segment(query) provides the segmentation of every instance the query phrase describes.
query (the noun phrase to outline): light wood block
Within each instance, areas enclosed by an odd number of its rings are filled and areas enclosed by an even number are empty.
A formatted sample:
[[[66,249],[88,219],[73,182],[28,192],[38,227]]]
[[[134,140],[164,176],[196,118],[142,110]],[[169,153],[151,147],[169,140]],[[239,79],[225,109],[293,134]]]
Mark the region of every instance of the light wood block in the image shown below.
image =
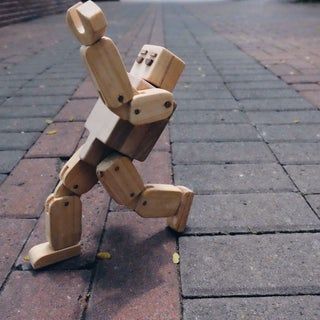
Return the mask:
[[[95,137],[93,135],[89,135],[89,136],[86,141],[82,146],[80,151],[79,152],[80,159],[82,160],[93,167],[96,167],[108,154],[112,152],[108,147]]]
[[[181,202],[176,214],[174,216],[167,218],[167,223],[169,227],[177,232],[183,232],[185,229],[193,200],[194,195],[193,191],[187,188],[182,186],[178,186],[182,193],[181,198]]]
[[[30,262],[33,268],[36,269],[42,268],[47,266],[79,255],[81,251],[80,243],[73,246],[59,250],[54,250],[50,245],[48,241],[44,243],[40,244],[33,247],[29,250],[29,254]]]
[[[127,121],[121,119],[107,108],[103,103],[99,98],[88,118],[84,126],[90,131],[90,136],[94,136],[110,149],[113,149],[129,157],[140,161],[144,161],[151,151],[156,142],[166,126],[168,122],[168,119],[155,122],[151,124],[142,125],[138,126],[134,126]]]
[[[154,88],[156,89],[141,90],[138,95],[135,95],[132,100],[131,104],[129,120],[133,125],[141,125],[150,123],[166,119],[170,117],[174,109],[173,106],[173,95],[168,91],[161,89]]]
[[[56,187],[53,194],[54,197],[57,198],[65,196],[71,196],[76,194],[70,190],[64,185],[62,181],[60,181]]]
[[[117,48],[111,39],[103,36],[98,42],[88,47],[82,46],[81,51],[82,56],[86,64],[92,79],[98,91],[99,95],[103,101],[109,108],[114,109],[121,107],[132,99],[135,90],[132,87],[124,65],[119,52]]]
[[[86,3],[79,2],[67,10],[66,19],[70,29],[75,36],[81,44],[88,46],[93,44],[99,40],[104,34],[106,30],[107,26],[107,22],[103,12],[95,3],[91,1],[87,1]]]
[[[164,47],[146,44],[142,48],[130,72],[130,73],[138,78],[141,78],[152,84],[153,86],[164,89],[169,91],[173,91],[182,72],[183,72],[185,65],[181,59]]]
[[[181,190],[175,186],[162,184],[146,184],[146,188],[140,196],[135,210],[139,215],[145,218],[149,218],[168,217],[175,215],[178,208],[180,204],[181,194]]]
[[[81,224],[82,208],[80,198],[77,196],[65,196],[58,198],[54,198],[49,205],[46,213],[46,233],[47,239],[50,243],[53,249],[57,250],[71,246],[76,244],[80,241],[81,235]]]
[[[144,185],[142,180],[139,174],[129,158],[118,154],[114,154],[108,157],[100,163],[97,167],[97,175],[101,183],[110,195],[117,203],[125,205],[129,205],[144,189]]]
[[[141,78],[139,78],[129,73],[128,72],[129,81],[130,79],[131,86],[137,90],[143,90],[155,88],[155,87],[143,79]]]
[[[60,179],[67,188],[76,194],[80,195],[89,191],[97,182],[97,178],[95,172],[95,167],[91,166],[85,162],[80,159],[80,155],[81,147],[75,153],[66,163],[61,170],[59,175]]]

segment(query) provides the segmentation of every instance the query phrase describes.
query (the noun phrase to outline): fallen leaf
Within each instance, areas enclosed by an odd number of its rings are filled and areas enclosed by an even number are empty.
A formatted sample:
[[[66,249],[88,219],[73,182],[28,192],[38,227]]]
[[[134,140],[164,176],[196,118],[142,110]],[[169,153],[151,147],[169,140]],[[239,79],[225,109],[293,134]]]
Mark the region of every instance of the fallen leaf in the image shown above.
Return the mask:
[[[299,119],[295,119],[294,118],[293,123],[299,123],[301,121]]]
[[[173,263],[175,264],[179,264],[180,260],[180,256],[176,251],[174,254],[173,252],[172,259]]]
[[[49,132],[48,130],[46,134],[49,135],[53,135],[57,133],[57,130],[50,130]]]
[[[54,121],[50,119],[46,119],[45,122],[48,124],[52,124],[53,122]]]
[[[103,251],[105,252],[101,252],[97,253],[97,258],[102,260],[111,259],[112,256],[111,255],[109,252]]]
[[[29,262],[30,261],[30,257],[27,255],[23,257],[23,259],[25,262]]]
[[[69,122],[73,122],[74,121],[74,117],[70,117],[69,120]]]

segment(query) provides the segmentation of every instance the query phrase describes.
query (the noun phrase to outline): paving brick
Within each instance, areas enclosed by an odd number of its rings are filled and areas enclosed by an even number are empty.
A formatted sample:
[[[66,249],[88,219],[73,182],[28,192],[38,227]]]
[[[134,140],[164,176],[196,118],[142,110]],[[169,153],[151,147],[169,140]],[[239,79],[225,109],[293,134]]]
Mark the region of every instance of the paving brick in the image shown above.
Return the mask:
[[[291,85],[295,90],[300,91],[316,91],[320,90],[320,86],[319,84],[311,83],[307,83],[303,84],[297,83],[299,84],[293,84]]]
[[[309,101],[309,102],[318,107],[320,107],[320,90],[318,91],[302,91],[299,93]]]
[[[232,93],[235,98],[239,100],[250,99],[260,99],[279,98],[290,98],[299,97],[299,95],[296,91],[289,89],[234,89],[233,88]]]
[[[304,111],[279,111],[261,112],[263,111],[255,112],[247,112],[248,117],[253,123],[258,124],[286,124],[309,123],[320,123],[320,112],[315,110],[314,111],[308,110]]]
[[[73,96],[73,98],[96,98],[96,99],[98,98],[98,94],[91,80],[90,79],[83,82],[76,91]]]
[[[284,167],[288,173],[301,192],[305,194],[312,193],[320,193],[319,176],[320,169],[320,165],[288,165]]]
[[[194,91],[213,90],[221,89],[225,89],[227,88],[225,84],[222,82],[210,82],[206,83],[192,82],[181,82],[179,81],[174,91],[174,93],[191,90]]]
[[[47,196],[53,189],[57,181],[58,175],[58,163],[57,159],[22,159],[19,163],[0,187],[0,216],[13,218],[11,217],[33,218],[39,216],[43,209],[44,202]]]
[[[320,82],[320,75],[286,75],[281,77],[284,81],[291,84],[292,83],[315,83]]]
[[[172,148],[173,160],[175,164],[184,164],[211,163],[243,163],[254,162],[252,163],[261,162],[276,162],[275,158],[264,142],[236,142],[204,143],[198,142],[196,143],[173,143]]]
[[[214,82],[218,82],[223,83],[223,80],[221,76],[217,75],[205,75],[205,73],[198,75],[182,75],[179,80],[181,82],[190,82],[201,83]]]
[[[296,143],[290,142],[292,143],[274,143],[268,144],[273,151],[279,160],[283,164],[320,164],[320,143]]]
[[[204,100],[196,100],[188,99],[186,100],[180,99],[177,101],[178,107],[177,105],[177,110],[230,110],[239,109],[239,104],[233,99]]]
[[[245,82],[262,81],[277,80],[278,78],[270,73],[266,73],[264,74],[260,74],[244,75],[240,74],[236,75],[227,75],[223,76],[224,81],[228,83],[233,82]]]
[[[0,218],[0,248],[1,252],[0,263],[0,287],[9,273],[16,259],[19,254],[21,249],[26,241],[35,223],[35,220],[27,219],[12,219]]]
[[[243,164],[221,165],[213,165],[204,164],[200,165],[176,165],[174,168],[175,183],[185,185],[198,193],[224,192],[229,193],[233,192],[240,193],[250,192],[295,191],[295,188],[280,166],[275,164]]]
[[[65,105],[54,119],[54,121],[86,121],[92,109],[96,102],[96,99],[79,99],[75,100],[70,101]]]
[[[25,152],[21,151],[0,151],[0,173],[10,173],[11,171],[23,156]]]
[[[61,106],[35,106],[23,107],[25,106],[19,107],[12,106],[6,107],[2,107],[1,105],[0,110],[0,117],[3,118],[12,118],[33,117],[52,117],[56,115],[61,108]]]
[[[271,110],[277,110],[281,111],[286,110],[307,110],[309,109],[314,110],[315,108],[312,104],[308,103],[305,99],[293,98],[284,98],[280,99],[262,99],[242,100],[240,106],[247,111],[258,110],[264,111]]]
[[[4,106],[40,106],[44,105],[57,106],[62,106],[67,101],[68,97],[69,96],[35,96],[30,97],[26,96],[27,97],[22,96],[24,97],[14,97],[7,100],[6,101],[3,105]]]
[[[236,124],[232,125],[224,124],[213,124],[215,125],[207,124],[183,124],[179,125],[174,125],[171,129],[171,139],[176,142],[195,141],[253,141],[262,140],[258,133],[254,127],[248,124]]]
[[[258,295],[271,295],[318,294],[320,290],[320,271],[318,267],[320,260],[319,254],[320,234],[276,234],[272,235],[252,235],[209,237],[183,237],[179,239],[179,245],[181,257],[181,265],[182,291],[184,296],[215,296]]]
[[[164,219],[142,219],[134,213],[122,212],[117,212],[109,215],[100,250],[112,253],[112,259],[98,262],[97,271],[93,283],[92,292],[86,315],[86,319],[105,319],[106,315],[111,319],[136,319],[165,320],[169,319],[176,320],[180,319],[179,285],[177,279],[176,267],[172,262],[172,255],[176,250],[175,237],[165,229]]]
[[[80,79],[32,79],[34,80],[28,82],[24,84],[24,87],[28,88],[29,87],[36,88],[41,86],[50,87],[61,87],[68,86],[66,87],[75,86],[80,82]]]
[[[209,99],[218,99],[216,100],[223,99],[232,99],[233,97],[228,90],[219,89],[215,90],[213,89],[212,89],[204,91],[203,89],[202,91],[188,90],[180,91],[175,94],[175,97],[177,100],[182,99],[200,99],[204,100]]]
[[[28,150],[33,144],[36,141],[40,134],[39,132],[30,132],[24,133],[0,133],[0,150]]]
[[[250,319],[276,319],[280,317],[284,320],[294,319],[299,320],[307,319],[312,320],[317,320],[320,316],[319,302],[320,300],[318,296],[301,296],[283,297],[262,297],[258,298],[254,297],[244,298],[234,298],[230,299],[226,298],[216,299],[195,299],[185,300],[183,304],[184,315],[183,320],[210,320],[214,319],[225,320]]]
[[[300,142],[307,141],[305,142],[320,141],[320,129],[319,125],[314,125],[310,124],[306,125],[302,124],[293,124],[291,125],[260,125],[257,127],[261,135],[267,142],[290,141]]]
[[[177,111],[173,114],[172,119],[172,123],[209,123],[213,124],[220,123],[247,123],[248,121],[244,113],[237,110],[223,111],[205,111],[192,110],[188,111]],[[320,116],[320,111],[319,114]]]
[[[293,193],[264,193],[266,194],[216,195],[197,195],[194,200],[186,232],[186,234],[208,234],[249,233],[283,231],[320,230],[320,221],[313,212],[303,198],[299,194]]]
[[[281,89],[288,88],[287,84],[280,80],[273,80],[269,81],[263,81],[243,82],[234,82],[228,83],[228,87],[233,90],[238,89]]]
[[[40,137],[35,144],[29,151],[26,156],[27,157],[35,158],[36,157],[68,157],[72,156],[84,130],[84,122],[70,122],[68,123],[54,123],[49,126],[46,130]],[[56,134],[50,134],[48,133],[56,131]]]
[[[61,270],[76,269],[91,268],[96,259],[96,256],[100,242],[101,236],[104,229],[104,224],[108,210],[110,198],[104,189],[99,183],[95,187],[86,194],[81,197],[82,205],[82,227],[81,250],[81,255],[49,267],[50,269],[57,269]],[[46,241],[45,232],[45,217],[42,213],[35,228],[27,242],[22,252],[16,262],[16,267],[26,270],[32,268],[28,262],[24,261],[24,257],[28,254],[28,252],[33,246]]]
[[[168,125],[164,130],[160,136],[153,149],[153,151],[170,151],[170,143],[169,134],[169,130]]]
[[[86,293],[89,285],[90,277],[90,271],[84,271],[54,272],[40,272],[34,274],[29,272],[13,272],[10,277],[3,291],[0,296],[0,307],[3,319],[50,319],[50,320],[63,318],[70,319],[79,319],[85,305]]]
[[[44,118],[26,118],[22,119],[17,118],[13,118],[11,119],[0,119],[0,132],[22,132],[43,131],[44,129],[47,125]]]

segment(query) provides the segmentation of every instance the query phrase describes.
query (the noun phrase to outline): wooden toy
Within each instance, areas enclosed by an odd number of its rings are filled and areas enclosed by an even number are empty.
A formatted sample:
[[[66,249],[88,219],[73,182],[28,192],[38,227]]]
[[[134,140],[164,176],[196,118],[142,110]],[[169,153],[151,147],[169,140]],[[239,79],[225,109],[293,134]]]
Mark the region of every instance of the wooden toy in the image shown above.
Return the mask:
[[[169,120],[176,107],[172,92],[184,68],[184,62],[168,50],[160,46],[144,45],[139,54],[130,72],[127,72],[117,48],[111,39],[104,36],[108,24],[101,9],[91,0],[84,3],[79,2],[67,10],[67,22],[72,32],[82,45],[80,51],[95,86],[100,96],[85,124],[89,132],[88,138],[63,167],[59,175],[60,181],[53,193],[48,197],[45,206],[46,230],[47,242],[34,246],[29,252],[30,262],[35,270],[80,254],[81,222],[82,209],[80,196],[90,190],[99,180],[106,190],[115,201],[135,211],[141,216],[147,218],[156,218],[165,217],[170,228],[181,233],[185,228],[193,198],[193,192],[185,187],[160,184],[145,184],[132,162],[134,160],[145,161]]]

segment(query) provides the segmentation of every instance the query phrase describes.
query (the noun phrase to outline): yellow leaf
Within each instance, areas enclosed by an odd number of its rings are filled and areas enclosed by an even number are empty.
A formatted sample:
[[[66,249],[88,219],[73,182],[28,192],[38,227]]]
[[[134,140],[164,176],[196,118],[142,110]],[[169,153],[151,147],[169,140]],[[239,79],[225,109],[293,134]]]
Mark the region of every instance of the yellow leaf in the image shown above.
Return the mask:
[[[24,256],[23,260],[27,262],[31,261],[30,260],[30,258],[27,254],[26,256]]]
[[[176,251],[174,254],[173,252],[172,259],[173,263],[175,264],[179,264],[180,260],[180,256]]]
[[[111,257],[112,257],[110,253],[105,251],[106,252],[100,252],[97,254],[97,258],[102,260],[111,259]]]
[[[53,135],[57,133],[57,130],[50,130],[49,132],[48,130],[46,134],[49,135]]]
[[[48,124],[52,124],[53,122],[54,121],[50,119],[46,119],[45,122]]]
[[[301,121],[299,119],[295,119],[294,118],[293,123],[299,123]]]

